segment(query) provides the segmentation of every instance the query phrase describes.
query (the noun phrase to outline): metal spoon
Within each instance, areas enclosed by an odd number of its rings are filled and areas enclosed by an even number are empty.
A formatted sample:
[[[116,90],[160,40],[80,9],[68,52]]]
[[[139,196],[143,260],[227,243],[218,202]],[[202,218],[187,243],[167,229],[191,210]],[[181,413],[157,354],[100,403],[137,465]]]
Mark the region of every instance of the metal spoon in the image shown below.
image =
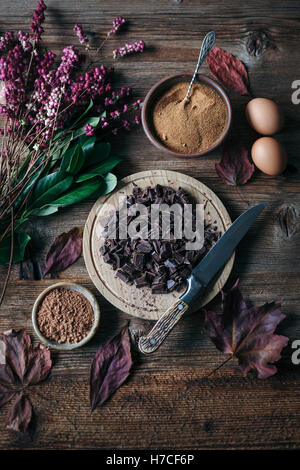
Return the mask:
[[[212,48],[214,44],[216,37],[216,35],[214,31],[210,31],[212,32],[207,33],[202,43],[199,55],[197,64],[191,81],[186,95],[184,99],[185,102],[187,100],[199,69],[201,65]]]

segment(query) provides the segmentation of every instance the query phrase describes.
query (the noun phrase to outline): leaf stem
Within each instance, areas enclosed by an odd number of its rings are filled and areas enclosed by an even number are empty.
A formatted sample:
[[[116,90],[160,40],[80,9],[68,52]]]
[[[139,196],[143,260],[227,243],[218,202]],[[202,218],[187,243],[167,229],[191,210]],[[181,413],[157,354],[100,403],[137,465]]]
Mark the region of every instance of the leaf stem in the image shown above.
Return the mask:
[[[246,200],[242,194],[242,193],[239,188],[237,184],[235,187],[237,192],[240,197],[240,198],[242,201],[243,202],[248,206],[246,207],[250,207],[250,205],[248,201]]]
[[[185,392],[181,395],[178,396],[177,399],[180,398],[184,398],[188,395],[198,386],[201,381],[206,380],[215,373],[226,364],[234,357],[234,355],[230,355],[226,360],[224,360],[221,364],[211,371],[208,375],[201,379],[198,379],[196,384],[195,384],[191,387]]]

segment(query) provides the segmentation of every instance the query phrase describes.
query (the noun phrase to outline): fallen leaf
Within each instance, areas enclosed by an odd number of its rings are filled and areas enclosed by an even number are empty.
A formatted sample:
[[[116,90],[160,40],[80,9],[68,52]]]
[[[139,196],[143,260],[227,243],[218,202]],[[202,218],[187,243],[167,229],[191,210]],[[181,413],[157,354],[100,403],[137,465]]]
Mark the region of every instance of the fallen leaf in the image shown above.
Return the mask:
[[[1,335],[6,347],[6,358],[7,362],[18,377],[22,383],[27,367],[27,363],[28,353],[31,346],[31,341],[29,336],[24,329],[18,330],[20,331],[11,330]]]
[[[128,324],[120,332],[120,333],[110,340],[104,345],[99,348],[93,359],[90,376],[90,397],[91,409],[94,410],[98,405],[102,405],[123,383],[129,375],[132,364],[132,361],[130,345],[130,339],[128,329]]]
[[[11,369],[9,365],[7,364],[1,364],[0,367],[0,385],[5,386],[9,385],[13,385],[15,381],[15,378]]]
[[[52,366],[49,348],[41,344],[34,348],[32,345],[31,340],[25,329],[18,330],[20,331],[11,330],[4,333],[0,333],[0,408],[9,401],[17,394],[17,398],[9,410],[7,418],[7,427],[16,431],[25,432],[31,420],[32,412],[32,407],[28,398],[23,395],[23,390],[30,385],[37,384],[46,379],[48,376]]]
[[[44,276],[48,273],[54,273],[62,271],[72,264],[80,257],[82,250],[82,240],[83,232],[81,228],[75,227],[68,232],[64,232],[56,238],[49,251],[47,255],[46,262],[46,266],[43,274]]]
[[[233,287],[227,292],[222,292],[222,315],[211,311],[205,311],[205,318],[204,327],[208,335],[217,348],[222,352],[237,357],[240,366],[245,376],[252,369],[256,369],[258,373],[258,377],[263,379],[273,375],[277,372],[277,368],[273,363],[278,361],[281,357],[281,351],[288,343],[289,339],[285,336],[275,335],[274,333],[278,325],[285,317],[281,310],[281,304],[279,301],[267,303],[259,307],[253,307],[248,309],[239,290],[237,281]]]
[[[247,148],[237,139],[230,139],[225,145],[223,150],[222,157],[220,163],[216,164],[215,167],[218,174],[221,179],[225,184],[233,186],[245,184],[251,177],[254,171],[254,165],[250,163]]]
[[[47,378],[50,372],[52,364],[50,350],[45,345],[40,344],[35,348],[31,349],[28,354],[27,372],[24,379],[24,383],[31,385],[39,383]]]
[[[9,390],[7,387],[0,384],[0,407],[1,407],[13,398],[14,394],[14,392]]]
[[[11,430],[23,433],[27,430],[32,418],[32,407],[30,402],[28,398],[22,393],[20,393],[12,404],[9,410],[6,421],[6,427]]]
[[[242,95],[249,94],[248,90],[249,82],[247,70],[242,62],[234,57],[233,55],[218,47],[214,47],[207,56],[207,63],[213,76],[227,88]]]

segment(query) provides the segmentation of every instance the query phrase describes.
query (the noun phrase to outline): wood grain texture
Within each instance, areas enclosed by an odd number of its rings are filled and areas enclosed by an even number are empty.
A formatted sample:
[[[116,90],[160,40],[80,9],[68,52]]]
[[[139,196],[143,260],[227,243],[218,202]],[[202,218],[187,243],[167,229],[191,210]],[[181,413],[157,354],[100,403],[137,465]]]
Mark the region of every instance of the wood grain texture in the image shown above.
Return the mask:
[[[144,39],[147,49],[143,55],[129,57],[116,63],[118,84],[133,86],[136,97],[143,97],[151,86],[162,77],[173,73],[192,72],[199,53],[200,41],[209,30],[214,29],[217,35],[217,45],[234,53],[248,68],[252,95],[272,98],[281,105],[286,117],[285,126],[277,137],[286,146],[289,162],[297,170],[275,178],[256,173],[249,183],[237,190],[222,183],[215,172],[215,164],[220,158],[220,149],[199,159],[185,160],[162,154],[150,144],[140,129],[113,142],[113,152],[125,158],[118,170],[118,176],[123,177],[135,172],[153,169],[164,169],[178,171],[199,179],[219,196],[233,219],[250,205],[267,200],[269,204],[262,217],[238,247],[231,282],[239,277],[242,292],[250,305],[282,298],[282,310],[287,316],[278,330],[292,339],[300,339],[300,179],[299,175],[300,123],[300,105],[291,104],[292,82],[299,78],[300,4],[295,0],[274,0],[243,2],[236,0],[201,2],[197,0],[125,0],[121,2],[116,0],[49,0],[44,40],[45,44],[57,53],[75,39],[72,30],[74,22],[82,23],[97,45],[104,37],[114,16],[123,15],[130,20],[127,29],[107,43],[99,60],[111,65],[111,49],[128,40]],[[88,381],[90,364],[97,347],[118,331],[126,319],[130,319],[132,330],[149,330],[150,326],[119,311],[98,294],[89,278],[82,259],[59,275],[59,279],[77,282],[91,289],[96,295],[101,307],[101,326],[91,343],[81,349],[71,352],[54,352],[54,368],[50,379],[41,386],[32,387],[29,392],[36,414],[34,435],[18,438],[4,428],[7,405],[0,410],[0,448],[5,449],[29,448],[40,449],[108,448],[121,449],[169,448],[180,449],[291,449],[300,447],[300,367],[291,363],[291,346],[285,348],[277,376],[264,381],[251,376],[243,378],[234,360],[208,379],[204,378],[225,359],[202,333],[202,316],[200,312],[183,319],[155,354],[148,356],[138,356],[133,375],[103,408],[90,413]],[[54,280],[48,279],[38,281],[29,279],[44,266],[46,251],[57,235],[77,225],[83,226],[94,201],[88,201],[44,219],[32,220],[30,227],[35,246],[35,257],[20,270],[19,265],[14,267],[6,298],[0,310],[0,330],[25,326],[32,335],[31,309],[37,295]],[[0,30],[11,29],[18,30],[30,24],[30,16],[35,0],[1,0],[0,5]],[[250,145],[257,136],[248,126],[244,114],[245,105],[250,98],[230,94],[233,107],[233,134],[243,137]],[[209,308],[220,310],[219,295],[209,304]],[[186,398],[177,398],[196,382],[197,386]],[[3,280],[5,272],[1,267],[0,274]],[[206,64],[201,71],[209,73]]]
[[[135,316],[150,320],[157,320],[176,300],[180,294],[176,291],[166,294],[152,294],[150,288],[143,288],[137,289],[135,285],[129,285],[116,278],[115,272],[109,264],[105,263],[99,250],[105,241],[101,228],[101,222],[107,218],[109,214],[120,206],[125,195],[130,196],[135,185],[142,188],[153,187],[157,184],[164,186],[169,186],[177,190],[181,188],[187,192],[197,204],[202,204],[206,223],[215,225],[220,233],[224,233],[231,224],[230,218],[226,209],[218,197],[207,187],[195,179],[181,173],[162,170],[149,170],[144,172],[135,173],[122,179],[113,193],[99,198],[94,205],[86,221],[83,239],[83,254],[88,272],[93,282],[103,296],[116,307],[125,312]],[[234,262],[234,253],[219,274],[208,286],[197,306],[199,308],[204,306],[218,294],[228,279]]]

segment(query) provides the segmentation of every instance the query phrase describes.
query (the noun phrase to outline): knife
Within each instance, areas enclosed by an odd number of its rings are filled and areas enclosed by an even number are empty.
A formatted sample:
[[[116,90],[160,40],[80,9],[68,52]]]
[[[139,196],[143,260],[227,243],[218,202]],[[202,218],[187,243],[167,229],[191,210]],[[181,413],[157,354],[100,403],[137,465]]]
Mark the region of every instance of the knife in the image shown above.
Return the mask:
[[[248,231],[251,226],[266,206],[267,202],[264,202],[252,207],[239,216],[201,261],[192,271],[190,275],[187,279],[187,288],[184,294],[177,300],[171,306],[160,318],[148,334],[139,338],[139,348],[142,353],[147,354],[154,352],[160,346],[172,329],[192,304],[203,292],[208,284],[217,273],[230,258],[238,244]]]

